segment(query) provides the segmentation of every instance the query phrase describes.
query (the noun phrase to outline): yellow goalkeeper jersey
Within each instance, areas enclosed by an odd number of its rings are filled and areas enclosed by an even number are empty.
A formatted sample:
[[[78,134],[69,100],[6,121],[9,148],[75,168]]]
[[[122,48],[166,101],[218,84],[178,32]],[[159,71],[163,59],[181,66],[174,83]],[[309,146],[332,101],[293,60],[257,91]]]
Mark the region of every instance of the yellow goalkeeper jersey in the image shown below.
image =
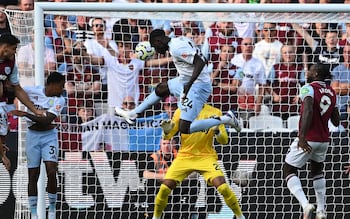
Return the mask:
[[[181,140],[180,138],[181,143],[179,151],[177,157],[191,157],[216,156],[217,158],[217,153],[213,147],[215,132],[213,128],[210,129],[190,134],[181,134]],[[215,116],[221,116],[222,112],[218,109],[209,105],[205,104],[203,108],[196,119],[197,120],[206,119]],[[179,128],[180,113],[181,113],[180,109],[177,109],[174,114],[172,121],[175,125],[173,129],[169,133],[168,135],[164,136],[165,139],[169,139],[175,135],[178,132]],[[226,131],[225,127],[222,123],[219,127],[219,134],[216,135],[216,140],[221,144],[227,144],[228,140],[228,135]]]

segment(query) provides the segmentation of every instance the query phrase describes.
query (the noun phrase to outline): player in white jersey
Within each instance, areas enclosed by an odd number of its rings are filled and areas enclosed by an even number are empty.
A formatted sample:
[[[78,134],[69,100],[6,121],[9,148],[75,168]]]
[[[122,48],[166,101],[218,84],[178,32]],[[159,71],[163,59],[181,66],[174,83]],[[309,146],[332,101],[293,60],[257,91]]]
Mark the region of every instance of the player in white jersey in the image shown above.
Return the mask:
[[[189,134],[194,132],[201,131],[220,124],[229,124],[238,131],[240,131],[240,125],[232,110],[225,115],[220,117],[194,121],[206,102],[212,91],[210,73],[207,68],[207,61],[198,48],[192,40],[184,36],[173,38],[166,36],[164,31],[159,29],[151,31],[150,38],[150,43],[158,53],[165,54],[168,50],[171,55],[179,76],[166,82],[159,83],[154,91],[139,105],[133,111],[126,111],[116,108],[116,113],[119,115],[124,117],[128,122],[132,122],[132,119],[136,117],[138,113],[141,113],[151,106],[170,94],[179,98],[180,100],[178,104],[181,111],[181,115],[179,125],[179,131],[185,134]]]
[[[28,185],[28,195],[29,203],[32,219],[37,219],[37,202],[38,198],[37,183],[39,177],[41,160],[45,163],[48,181],[47,188],[49,202],[48,219],[56,219],[57,184],[56,177],[58,157],[58,134],[54,124],[52,123],[60,113],[65,104],[65,100],[61,95],[64,89],[65,77],[59,73],[53,72],[48,76],[46,86],[27,87],[25,90],[36,108],[47,111],[45,116],[36,116],[29,110],[25,111],[15,110],[11,111],[12,114],[18,116],[27,118],[27,122],[28,130],[26,134],[26,151],[29,180]]]

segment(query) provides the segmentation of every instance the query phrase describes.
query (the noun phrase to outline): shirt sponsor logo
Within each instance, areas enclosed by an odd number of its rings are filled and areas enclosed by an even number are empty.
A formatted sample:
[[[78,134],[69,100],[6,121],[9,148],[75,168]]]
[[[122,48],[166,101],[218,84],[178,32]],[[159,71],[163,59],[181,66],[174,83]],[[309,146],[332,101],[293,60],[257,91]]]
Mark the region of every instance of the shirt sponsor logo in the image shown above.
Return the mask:
[[[301,94],[304,95],[308,93],[309,93],[309,89],[305,87],[301,89]]]

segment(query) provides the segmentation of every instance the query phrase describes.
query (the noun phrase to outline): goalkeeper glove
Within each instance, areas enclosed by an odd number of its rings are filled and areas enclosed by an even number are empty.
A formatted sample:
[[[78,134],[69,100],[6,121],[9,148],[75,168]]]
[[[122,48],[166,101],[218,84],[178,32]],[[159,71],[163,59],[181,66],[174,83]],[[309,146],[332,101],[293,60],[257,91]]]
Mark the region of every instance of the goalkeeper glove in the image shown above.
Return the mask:
[[[175,124],[171,122],[171,120],[169,119],[167,120],[163,120],[160,124],[161,128],[163,129],[163,133],[166,135],[170,133],[170,131],[174,128]]]

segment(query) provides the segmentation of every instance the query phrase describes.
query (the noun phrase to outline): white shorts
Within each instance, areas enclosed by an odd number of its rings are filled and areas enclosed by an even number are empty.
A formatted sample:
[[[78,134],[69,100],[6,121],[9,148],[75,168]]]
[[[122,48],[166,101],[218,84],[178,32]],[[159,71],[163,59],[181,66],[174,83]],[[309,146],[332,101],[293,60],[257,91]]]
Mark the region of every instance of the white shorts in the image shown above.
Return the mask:
[[[36,131],[28,129],[26,136],[26,144],[27,166],[29,168],[33,168],[40,167],[41,160],[45,161],[49,161],[57,163],[58,161],[58,154],[59,150],[58,141],[58,133],[56,129],[49,130],[45,131]]]
[[[194,83],[191,87],[187,95],[188,103],[181,104],[181,99],[180,99],[183,92],[183,89],[184,85],[180,82],[178,77],[173,79],[172,79],[167,82],[171,94],[177,97],[179,101],[178,104],[179,109],[180,107],[181,113],[180,118],[183,120],[190,121],[194,121],[197,117],[202,109],[204,104],[208,102],[207,101],[212,92],[212,87],[211,83]]]
[[[300,148],[297,147],[299,139],[297,138],[296,138],[291,145],[288,154],[286,155],[285,162],[293,166],[298,168],[302,168],[306,163],[307,161],[312,160],[319,163],[323,162],[325,159],[329,143],[327,142],[312,142],[308,141],[308,144],[312,147],[312,151],[309,153],[305,152]]]

